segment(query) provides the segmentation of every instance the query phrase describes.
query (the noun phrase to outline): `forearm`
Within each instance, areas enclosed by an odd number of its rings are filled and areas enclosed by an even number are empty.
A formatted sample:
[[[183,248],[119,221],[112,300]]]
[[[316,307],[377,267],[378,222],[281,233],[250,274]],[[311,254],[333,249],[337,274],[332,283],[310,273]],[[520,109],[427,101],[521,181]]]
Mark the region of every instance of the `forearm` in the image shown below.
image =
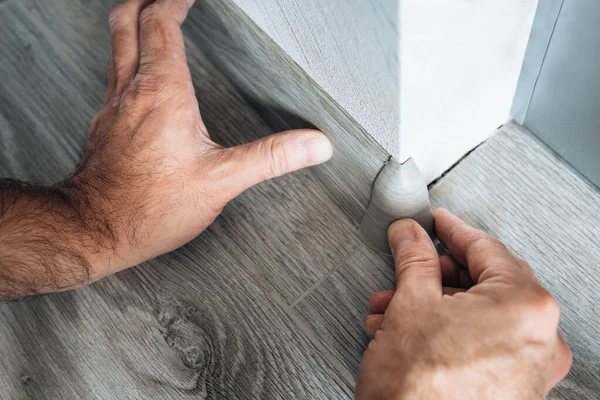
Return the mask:
[[[116,242],[113,237],[109,223],[99,218],[80,190],[73,185],[67,184],[50,187],[42,187],[7,179],[0,179],[0,298],[10,298],[59,291],[77,287],[98,279],[106,274]]]

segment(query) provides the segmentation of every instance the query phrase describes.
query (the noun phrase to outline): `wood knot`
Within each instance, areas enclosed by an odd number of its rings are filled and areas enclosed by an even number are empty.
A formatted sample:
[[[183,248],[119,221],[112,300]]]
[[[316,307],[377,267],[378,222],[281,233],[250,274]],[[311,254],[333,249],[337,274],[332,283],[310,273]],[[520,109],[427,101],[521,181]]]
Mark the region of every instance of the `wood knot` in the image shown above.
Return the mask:
[[[176,351],[185,366],[196,371],[201,372],[211,368],[214,356],[213,338],[216,336],[213,329],[214,323],[210,311],[203,308],[199,308],[190,303],[177,299],[170,298],[161,300],[157,308],[157,318],[162,328],[161,332],[168,346]]]

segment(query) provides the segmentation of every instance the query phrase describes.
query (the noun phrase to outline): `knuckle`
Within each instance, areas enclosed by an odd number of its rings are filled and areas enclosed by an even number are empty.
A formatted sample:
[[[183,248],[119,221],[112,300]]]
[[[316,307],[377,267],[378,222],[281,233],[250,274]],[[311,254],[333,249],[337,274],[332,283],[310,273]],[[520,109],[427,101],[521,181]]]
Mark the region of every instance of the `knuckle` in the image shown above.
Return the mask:
[[[154,23],[159,22],[163,14],[159,3],[152,3],[143,9],[139,16],[139,20],[140,24],[144,25],[150,23],[150,24]]]
[[[120,62],[115,62],[114,71],[116,77],[118,81],[123,81],[129,78],[129,76],[131,72],[125,65]]]
[[[404,248],[396,251],[395,255],[397,258],[397,263],[398,267],[406,267],[404,268],[415,266],[430,266],[436,261],[433,256],[430,252],[426,252],[416,248],[408,249]]]
[[[559,347],[561,348],[559,350],[561,354],[560,355],[563,361],[563,365],[562,366],[564,375],[566,375],[570,369],[572,365],[573,361],[573,358],[572,351],[569,345],[565,342],[563,342],[563,345]]]
[[[122,20],[125,13],[127,13],[127,5],[123,3],[119,3],[110,11],[108,20],[110,28],[113,30],[117,27],[120,26],[121,20]]]
[[[560,309],[558,304],[551,294],[543,288],[537,288],[529,291],[513,310],[516,314],[517,328],[516,333],[521,337],[527,338],[528,341],[547,344],[555,340],[556,332],[558,326],[560,315]]]
[[[433,254],[417,249],[403,249],[403,251],[396,251],[394,255],[397,261],[396,264],[396,279],[399,280],[408,273],[417,275],[424,278],[436,276],[439,273],[437,269],[437,264]]]
[[[462,231],[463,233],[463,228],[460,224],[456,224],[451,227],[448,231],[447,235],[448,239],[447,239],[449,243],[458,243],[462,242],[461,238],[460,238]]]
[[[140,74],[138,73],[132,81],[127,90],[126,97],[129,100],[135,100],[140,98],[148,98],[153,99],[161,92],[163,88],[160,80],[157,76],[150,74]]]
[[[378,299],[379,297],[378,292],[371,294],[369,300],[369,307],[372,307]]]
[[[527,308],[535,315],[550,323],[557,325],[560,315],[560,308],[557,302],[551,294],[546,289],[541,288],[529,295],[527,303]]]
[[[516,264],[527,274],[531,277],[537,280],[537,279],[533,270],[529,264],[528,263],[528,262],[523,259],[516,257],[515,258]]]
[[[503,252],[506,251],[508,254],[508,250],[502,242],[495,238],[491,236],[486,234],[482,234],[482,236],[474,239],[468,247],[466,254],[467,259],[477,256],[483,253],[487,254],[493,249],[499,250]]]
[[[267,140],[261,144],[262,149],[258,149],[262,154],[266,154],[265,161],[266,159],[266,174],[265,178],[277,177],[283,174],[289,164],[287,153],[284,149],[284,144],[276,140]]]

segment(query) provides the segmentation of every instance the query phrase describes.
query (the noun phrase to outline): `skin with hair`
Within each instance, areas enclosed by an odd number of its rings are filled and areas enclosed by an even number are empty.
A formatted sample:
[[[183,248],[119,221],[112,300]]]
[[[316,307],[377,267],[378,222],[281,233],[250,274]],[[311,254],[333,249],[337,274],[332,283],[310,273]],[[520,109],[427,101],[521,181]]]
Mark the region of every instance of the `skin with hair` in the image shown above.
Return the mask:
[[[396,287],[394,291],[376,292],[370,299],[371,314],[365,319],[366,331],[374,336],[365,353],[360,366],[356,389],[356,399],[541,399],[569,372],[572,353],[558,331],[559,308],[555,300],[540,284],[526,262],[513,256],[501,242],[487,234],[471,227],[446,210],[439,209],[434,212],[437,236],[453,255],[439,256],[431,240],[423,228],[412,220],[398,220],[389,228],[388,237],[395,261]]]
[[[0,297],[7,299],[75,288],[175,249],[197,236],[214,220],[228,202],[248,188],[267,179],[326,161],[333,155],[330,142],[322,133],[312,130],[288,131],[232,148],[223,148],[212,141],[202,120],[187,65],[180,26],[193,0],[128,0],[113,9],[110,20],[113,48],[108,75],[108,90],[104,107],[92,121],[89,136],[79,167],[71,177],[53,187],[43,187],[8,179],[0,180]],[[539,283],[527,264],[512,255],[497,239],[472,228],[443,209],[435,212],[436,233],[453,255],[439,257],[427,233],[413,220],[401,220],[390,226],[389,239],[395,260],[397,284],[395,291],[375,293],[369,302],[373,314],[366,318],[366,330],[374,336],[361,363],[356,389],[357,399],[472,399],[495,398],[526,399],[541,398],[570,370],[571,352],[558,332],[559,309],[553,298]]]
[[[83,285],[177,248],[199,235],[218,215],[227,203],[248,188],[262,181],[328,160],[332,154],[331,143],[320,131],[300,130],[284,132],[250,143],[231,148],[223,148],[212,141],[201,117],[185,55],[184,42],[180,27],[194,1],[180,0],[129,0],[115,7],[109,21],[112,37],[112,54],[107,81],[108,90],[104,107],[92,121],[88,139],[80,164],[73,176],[56,186],[46,188],[12,180],[0,180],[0,297],[7,298],[64,290]]]

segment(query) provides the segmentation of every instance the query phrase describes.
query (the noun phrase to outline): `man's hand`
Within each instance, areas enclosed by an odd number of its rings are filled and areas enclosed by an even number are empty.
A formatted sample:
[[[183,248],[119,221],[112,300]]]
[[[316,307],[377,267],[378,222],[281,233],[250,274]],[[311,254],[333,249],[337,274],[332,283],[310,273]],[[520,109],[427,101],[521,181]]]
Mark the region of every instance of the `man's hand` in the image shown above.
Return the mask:
[[[571,361],[571,351],[558,332],[559,308],[552,296],[540,285],[526,262],[515,257],[496,239],[471,227],[445,210],[435,211],[436,234],[453,255],[439,257],[427,233],[413,220],[396,221],[389,229],[389,239],[395,260],[397,283],[396,290],[372,294],[370,305],[373,314],[368,316],[365,323],[367,331],[374,337],[364,355],[358,376],[356,398],[361,399],[540,399],[569,372]]]
[[[33,190],[17,182],[0,184],[0,296],[7,297],[66,289],[89,282],[177,248],[201,233],[217,216],[228,202],[251,186],[268,179],[328,160],[332,153],[331,144],[322,133],[310,129],[285,132],[233,148],[223,148],[212,141],[201,118],[186,60],[183,37],[180,26],[194,0],[127,0],[112,11],[110,18],[113,51],[108,76],[108,92],[104,107],[93,120],[87,145],[79,167],[72,178],[55,188]]]

